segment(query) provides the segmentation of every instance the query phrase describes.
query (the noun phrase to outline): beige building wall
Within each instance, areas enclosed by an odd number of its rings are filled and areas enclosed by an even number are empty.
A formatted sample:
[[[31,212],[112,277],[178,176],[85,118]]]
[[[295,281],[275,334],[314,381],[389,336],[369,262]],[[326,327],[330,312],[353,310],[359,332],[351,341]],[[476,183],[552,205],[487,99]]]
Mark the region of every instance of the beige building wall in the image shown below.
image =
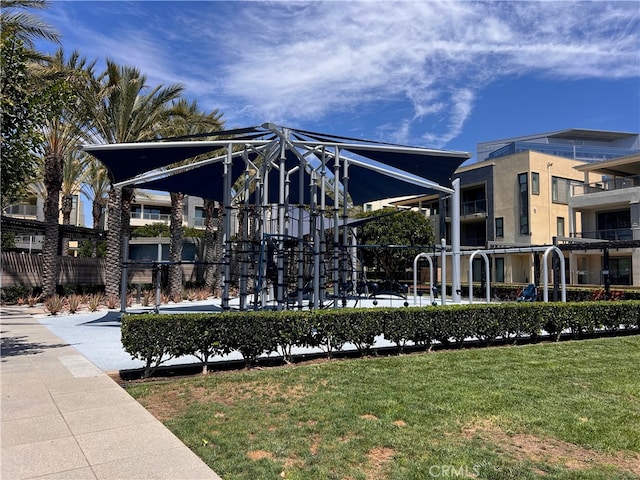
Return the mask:
[[[567,203],[553,203],[552,198],[552,178],[556,177],[578,181],[583,181],[583,175],[573,168],[583,162],[530,151],[526,151],[494,160],[494,218],[504,218],[504,236],[501,242],[507,245],[538,245],[551,244],[554,236],[558,236],[558,218],[564,219],[565,235],[568,235],[569,212]],[[518,178],[519,173],[527,173],[529,193],[529,235],[520,235],[519,212],[519,204],[520,200]],[[533,174],[538,174],[539,184],[539,193],[535,194],[533,188]]]

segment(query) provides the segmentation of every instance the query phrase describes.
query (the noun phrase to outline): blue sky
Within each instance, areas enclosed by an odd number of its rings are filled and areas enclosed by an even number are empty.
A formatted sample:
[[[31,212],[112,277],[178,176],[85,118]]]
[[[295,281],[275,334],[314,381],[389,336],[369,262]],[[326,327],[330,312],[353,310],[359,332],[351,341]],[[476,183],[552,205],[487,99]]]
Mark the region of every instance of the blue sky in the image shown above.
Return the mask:
[[[52,1],[49,9],[38,13],[62,34],[62,45],[67,53],[75,49],[89,59],[110,59],[140,68],[148,77],[149,85],[182,83],[187,97],[196,99],[204,110],[220,109],[229,128],[261,124],[268,121],[291,127],[420,146],[474,152],[477,142],[569,128],[640,131],[640,10],[638,2],[452,2],[442,1],[218,2],[164,2]],[[38,44],[41,49],[54,51],[54,44]]]

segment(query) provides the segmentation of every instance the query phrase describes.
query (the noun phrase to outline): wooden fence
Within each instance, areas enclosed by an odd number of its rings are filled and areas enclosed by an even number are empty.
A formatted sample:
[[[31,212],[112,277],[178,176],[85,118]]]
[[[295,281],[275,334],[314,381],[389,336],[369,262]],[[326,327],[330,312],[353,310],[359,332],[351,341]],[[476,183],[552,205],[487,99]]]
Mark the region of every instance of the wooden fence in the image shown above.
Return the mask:
[[[16,252],[1,252],[1,287],[21,286],[32,287],[42,287],[42,256],[37,254],[24,254]],[[60,262],[58,285],[105,285],[106,274],[104,258],[70,257],[64,256],[59,258]],[[144,267],[130,267],[128,274],[128,284],[151,284],[154,280],[151,265]],[[182,266],[184,282],[193,282],[202,278],[204,267],[187,264]]]
[[[42,256],[35,254],[24,254],[16,252],[2,252],[1,259],[1,287],[6,287],[20,285],[30,287],[37,287],[42,286]],[[105,260],[101,258],[80,258],[64,256],[59,258],[60,264],[58,279],[58,285],[105,285]]]

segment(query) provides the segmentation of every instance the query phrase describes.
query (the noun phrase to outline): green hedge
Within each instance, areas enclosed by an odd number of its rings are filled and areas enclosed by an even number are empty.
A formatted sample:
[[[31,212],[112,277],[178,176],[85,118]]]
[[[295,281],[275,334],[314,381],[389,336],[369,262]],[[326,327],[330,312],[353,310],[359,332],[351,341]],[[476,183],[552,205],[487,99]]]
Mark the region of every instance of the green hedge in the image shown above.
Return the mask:
[[[122,320],[122,342],[126,351],[136,358],[145,361],[145,377],[150,376],[159,365],[171,358],[187,355],[194,355],[203,362],[205,372],[210,357],[236,351],[241,353],[248,367],[260,356],[276,352],[288,362],[292,361],[292,350],[296,347],[313,347],[321,349],[329,358],[347,344],[353,345],[362,356],[370,353],[377,337],[381,335],[401,351],[409,344],[429,349],[435,340],[446,346],[453,345],[461,347],[466,339],[475,339],[488,346],[498,338],[515,342],[522,338],[536,340],[543,330],[558,340],[563,332],[570,332],[577,337],[600,330],[640,329],[640,301],[607,302],[552,303],[517,303],[456,305],[443,307],[377,308],[275,312],[269,311],[184,314],[149,314],[124,316]]]

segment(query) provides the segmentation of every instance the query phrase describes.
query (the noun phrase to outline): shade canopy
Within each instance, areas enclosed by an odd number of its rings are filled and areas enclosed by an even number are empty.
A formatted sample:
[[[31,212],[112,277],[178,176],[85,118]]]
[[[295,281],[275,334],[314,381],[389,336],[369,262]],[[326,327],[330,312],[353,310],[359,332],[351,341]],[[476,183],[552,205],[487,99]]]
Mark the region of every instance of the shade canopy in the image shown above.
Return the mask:
[[[220,201],[223,197],[225,164],[234,184],[246,171],[254,183],[250,191],[255,193],[258,183],[268,177],[263,199],[267,203],[275,203],[280,199],[282,189],[281,158],[283,158],[290,204],[300,203],[299,168],[304,170],[304,179],[302,203],[310,203],[310,182],[327,181],[326,188],[333,190],[337,180],[342,197],[345,192],[353,204],[360,204],[378,199],[440,191],[450,192],[453,172],[471,156],[467,153],[418,148],[293,129],[269,124],[260,126],[216,132],[194,136],[148,142],[100,145],[86,145],[84,149],[103,163],[109,171],[112,181],[117,184],[186,194]],[[175,165],[195,157],[201,160],[190,167]]]

